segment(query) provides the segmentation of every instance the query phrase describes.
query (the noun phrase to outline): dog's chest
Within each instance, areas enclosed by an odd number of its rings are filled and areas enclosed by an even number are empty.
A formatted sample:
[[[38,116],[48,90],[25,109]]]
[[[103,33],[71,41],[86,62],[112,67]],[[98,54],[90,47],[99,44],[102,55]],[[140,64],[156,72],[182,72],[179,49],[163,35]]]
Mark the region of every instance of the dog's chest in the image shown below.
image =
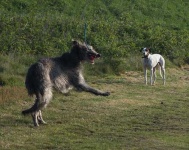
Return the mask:
[[[151,62],[148,58],[144,58],[143,61],[143,66],[149,68],[151,67]]]
[[[150,58],[144,58],[143,63],[144,66],[148,68],[153,68],[157,66],[158,62],[158,60],[157,59],[153,57],[148,57]]]

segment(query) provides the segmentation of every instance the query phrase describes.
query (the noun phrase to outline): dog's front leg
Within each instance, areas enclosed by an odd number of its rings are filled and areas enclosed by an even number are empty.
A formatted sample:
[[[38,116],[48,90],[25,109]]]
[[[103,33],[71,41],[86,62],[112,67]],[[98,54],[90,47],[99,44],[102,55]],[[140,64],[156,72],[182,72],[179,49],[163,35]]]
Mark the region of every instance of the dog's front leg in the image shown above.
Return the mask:
[[[156,75],[156,68],[154,66],[153,71],[153,83],[152,83],[154,86],[156,79],[157,76]]]
[[[145,66],[144,71],[144,75],[145,83],[147,86],[147,68]]]
[[[81,84],[77,85],[78,90],[79,89],[83,89],[81,90],[92,93],[96,95],[107,96],[111,95],[110,94],[110,92],[104,92],[93,88],[86,84]]]

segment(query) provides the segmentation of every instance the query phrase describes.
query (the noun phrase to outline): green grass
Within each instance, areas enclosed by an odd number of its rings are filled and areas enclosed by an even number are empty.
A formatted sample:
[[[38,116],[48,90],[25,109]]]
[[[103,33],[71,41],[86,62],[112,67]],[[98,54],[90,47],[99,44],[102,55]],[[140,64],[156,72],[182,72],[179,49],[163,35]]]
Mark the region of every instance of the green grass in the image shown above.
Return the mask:
[[[0,112],[0,149],[58,149],[77,150],[90,149],[94,150],[137,149],[177,150],[189,148],[189,137],[188,133],[189,129],[189,109],[188,95],[189,86],[188,71],[174,68],[167,68],[167,82],[165,86],[162,85],[162,82],[159,77],[155,86],[145,86],[143,83],[143,72],[129,71],[117,76],[107,76],[99,79],[95,76],[88,76],[87,79],[90,85],[105,91],[110,91],[111,95],[108,97],[95,96],[89,93],[72,91],[67,97],[55,91],[54,98],[49,105],[43,112],[44,118],[48,123],[37,128],[33,127],[31,116],[22,116],[20,111],[31,106],[33,102],[32,98],[28,97],[24,87],[0,87],[1,98],[5,101],[1,101]]]

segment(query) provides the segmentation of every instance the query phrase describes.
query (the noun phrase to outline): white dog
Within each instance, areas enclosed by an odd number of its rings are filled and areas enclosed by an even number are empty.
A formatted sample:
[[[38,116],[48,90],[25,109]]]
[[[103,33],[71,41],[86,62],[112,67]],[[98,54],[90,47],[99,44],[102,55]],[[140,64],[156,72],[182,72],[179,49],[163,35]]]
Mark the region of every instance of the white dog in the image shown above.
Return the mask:
[[[147,86],[147,68],[149,68],[151,72],[150,79],[150,83],[151,85],[155,84],[156,76],[156,68],[160,66],[160,74],[163,79],[163,83],[165,86],[165,59],[159,54],[150,54],[150,48],[146,48],[146,47],[141,49],[144,56],[143,57],[143,61],[144,73],[145,83]],[[163,74],[163,75],[162,77],[161,70]]]

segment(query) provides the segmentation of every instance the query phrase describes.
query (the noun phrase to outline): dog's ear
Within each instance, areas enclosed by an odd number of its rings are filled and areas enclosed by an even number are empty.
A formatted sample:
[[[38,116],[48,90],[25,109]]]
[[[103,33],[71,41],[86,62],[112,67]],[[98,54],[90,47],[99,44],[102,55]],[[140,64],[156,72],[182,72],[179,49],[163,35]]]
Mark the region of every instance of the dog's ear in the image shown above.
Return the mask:
[[[79,42],[75,40],[72,39],[72,42],[73,46],[79,45]]]
[[[149,52],[150,52],[150,48],[149,47],[145,47],[145,50]]]
[[[87,46],[87,43],[85,42],[83,42],[83,45]]]
[[[148,48],[150,54],[151,52],[152,54],[152,49],[150,48]]]

